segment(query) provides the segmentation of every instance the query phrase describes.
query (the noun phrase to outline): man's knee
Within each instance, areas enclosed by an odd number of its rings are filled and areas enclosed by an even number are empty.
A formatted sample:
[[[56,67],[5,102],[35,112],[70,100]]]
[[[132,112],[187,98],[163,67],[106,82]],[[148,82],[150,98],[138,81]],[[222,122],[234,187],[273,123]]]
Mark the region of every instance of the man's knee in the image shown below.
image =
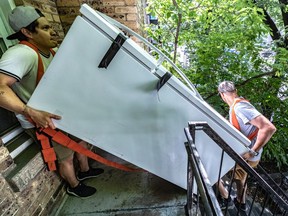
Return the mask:
[[[87,142],[86,142],[82,140],[83,141],[78,142],[78,144],[85,148],[88,148],[88,146]]]
[[[73,155],[69,156],[64,159],[62,159],[59,163],[58,161],[59,165],[60,166],[72,166],[74,162],[73,159]]]

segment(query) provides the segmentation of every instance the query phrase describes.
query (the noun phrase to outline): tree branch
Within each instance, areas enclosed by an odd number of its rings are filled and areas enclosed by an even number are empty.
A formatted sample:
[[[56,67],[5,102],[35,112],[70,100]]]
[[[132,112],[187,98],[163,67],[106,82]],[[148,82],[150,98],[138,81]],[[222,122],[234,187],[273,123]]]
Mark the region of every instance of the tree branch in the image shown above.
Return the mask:
[[[252,80],[256,80],[255,79],[267,76],[271,76],[275,75],[275,72],[271,71],[273,72],[262,73],[248,79],[239,84],[236,85],[236,87],[244,86],[246,84],[252,81]],[[212,97],[218,94],[218,92],[215,93],[215,92],[207,96],[204,100],[207,100]]]
[[[264,13],[264,19],[265,17],[264,23],[269,26],[272,31],[270,34],[272,38],[274,41],[277,40],[281,39],[281,35],[280,32],[275,23],[272,19],[268,13],[265,9],[263,9]]]
[[[266,8],[261,7],[259,7],[263,9],[264,15],[264,22],[269,28],[270,26],[271,31],[270,35],[274,41],[277,40],[278,40],[282,37],[281,36],[280,32],[275,23],[272,19],[268,13],[265,9]],[[258,8],[259,6],[257,4],[256,0],[254,0],[253,2]]]
[[[173,5],[177,8],[178,14],[178,20],[177,25],[176,32],[174,40],[174,50],[173,59],[173,63],[176,63],[177,53],[179,38],[179,34],[181,26],[182,20],[182,13],[179,13],[179,8],[177,3],[176,0],[173,0]]]
[[[288,40],[286,35],[287,35],[286,31],[286,27],[288,27],[288,11],[287,13],[285,8],[288,4],[288,1],[286,0],[279,0],[281,12],[282,13],[282,17],[285,29],[285,34],[284,41],[285,47],[288,47]]]

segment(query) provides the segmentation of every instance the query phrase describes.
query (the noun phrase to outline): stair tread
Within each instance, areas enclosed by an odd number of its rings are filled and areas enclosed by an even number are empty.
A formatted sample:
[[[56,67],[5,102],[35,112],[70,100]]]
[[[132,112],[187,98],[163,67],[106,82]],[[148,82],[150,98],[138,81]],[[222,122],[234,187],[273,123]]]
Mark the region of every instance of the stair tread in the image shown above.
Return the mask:
[[[39,147],[36,143],[32,143],[32,144],[15,158],[14,157],[14,162],[16,165],[15,169],[14,169],[8,174],[6,178],[9,179],[13,178],[21,169],[23,169],[32,158],[36,156],[36,154],[40,152]]]

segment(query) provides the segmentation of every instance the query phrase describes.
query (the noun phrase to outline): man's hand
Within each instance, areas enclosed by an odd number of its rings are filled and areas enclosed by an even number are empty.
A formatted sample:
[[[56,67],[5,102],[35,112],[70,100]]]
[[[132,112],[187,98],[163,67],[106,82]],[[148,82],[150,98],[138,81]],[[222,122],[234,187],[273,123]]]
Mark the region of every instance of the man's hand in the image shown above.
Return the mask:
[[[26,106],[25,107],[23,113],[29,118],[31,119],[38,129],[38,127],[46,128],[49,127],[53,129],[57,128],[54,126],[52,119],[60,120],[61,118],[61,116],[60,116],[43,111],[37,110],[33,108]]]
[[[243,159],[247,161],[252,158],[258,155],[260,153],[252,148],[248,151],[250,152],[245,153],[242,155]]]
[[[242,156],[245,161],[246,161],[254,157],[254,153],[252,152],[246,152],[248,153],[244,153]]]

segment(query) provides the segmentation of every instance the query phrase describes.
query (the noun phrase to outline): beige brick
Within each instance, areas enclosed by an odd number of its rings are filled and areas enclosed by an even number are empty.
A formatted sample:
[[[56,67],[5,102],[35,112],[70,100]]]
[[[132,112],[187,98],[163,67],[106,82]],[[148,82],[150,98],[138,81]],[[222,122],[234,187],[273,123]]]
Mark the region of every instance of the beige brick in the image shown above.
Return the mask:
[[[0,162],[6,160],[6,159],[9,155],[9,152],[7,148],[3,146],[1,147],[0,148]]]
[[[106,1],[104,0],[79,0],[80,5],[84,4],[85,3],[89,5],[91,7],[95,9],[100,6],[103,6],[103,1]]]
[[[139,45],[141,45],[142,49],[143,48],[143,44],[144,45],[142,41],[136,37],[135,36],[131,36],[130,38]]]
[[[59,15],[58,14],[56,15],[52,15],[54,22],[62,23],[61,22]]]
[[[52,0],[25,0],[25,2],[27,2],[39,4],[54,4],[55,6],[55,2]]]
[[[44,172],[42,173],[43,183],[36,188],[35,189],[39,191],[40,191],[36,201],[34,205],[35,205],[34,210],[37,206],[37,204],[41,206],[47,206],[50,201],[51,200],[55,190],[60,186],[61,182],[58,176],[56,176],[54,172]],[[54,174],[55,175],[50,175],[50,174]]]
[[[57,7],[69,7],[73,6],[73,7],[77,6],[79,7],[80,5],[78,0],[56,0],[56,3]]]
[[[19,207],[17,203],[15,194],[13,192],[10,187],[5,180],[1,174],[0,176],[0,192],[1,190],[0,197],[0,215],[13,215],[18,211]],[[11,212],[11,214],[8,214],[8,212]]]
[[[18,198],[18,202],[21,203],[21,206],[25,206],[26,210],[26,214],[34,212],[37,207],[38,209],[39,203],[40,205],[40,200],[38,200],[39,196],[40,196],[41,192],[46,192],[46,190],[43,191],[43,186],[45,189],[44,185],[50,183],[45,181],[45,176],[46,176],[44,171],[42,171],[39,175],[32,180],[30,182],[29,186],[26,187],[20,194]]]
[[[130,6],[126,6],[128,7],[116,7],[115,9],[115,13],[137,13],[137,11],[136,7]]]
[[[14,186],[14,190],[19,191],[23,191],[34,177],[40,172],[40,170],[44,168],[44,163],[40,152],[34,158],[27,163],[25,167],[24,167],[14,176],[8,181]]]
[[[133,21],[125,21],[121,23],[123,24],[131,29],[136,32],[139,28],[139,24],[137,22]]]
[[[53,22],[54,21],[52,15],[53,14],[43,12],[43,13],[45,17],[49,22]]]
[[[138,18],[137,14],[127,14],[127,21],[136,21]]]
[[[103,6],[124,6],[125,4],[125,2],[120,0],[103,0]]]
[[[57,40],[61,43],[63,39],[65,36],[64,32],[58,32],[57,35],[58,33],[59,40]]]
[[[111,13],[115,13],[115,7],[108,7],[100,6],[96,8],[95,9],[103,13],[107,14]]]
[[[33,208],[36,209],[34,212],[28,214],[31,215],[35,216],[38,215],[36,216],[40,215],[43,210],[43,207],[40,205],[38,205],[37,208]]]
[[[126,20],[126,14],[112,13],[107,13],[109,14],[105,14],[114,19],[116,19]]]
[[[120,22],[128,20],[127,19],[125,14],[124,14],[108,13],[110,14],[105,14],[112,18]]]
[[[80,14],[79,9],[79,7],[61,7],[63,8],[58,8],[58,12],[60,17],[62,18],[64,16],[71,16],[75,17]]]
[[[6,199],[5,201],[0,204],[0,215],[3,216],[1,215],[9,216],[16,215],[19,210],[19,206],[15,201]]]
[[[43,4],[42,6],[42,10],[43,14],[45,11],[45,13],[54,14],[58,14],[56,7],[50,6],[52,5],[47,5]]]
[[[125,0],[125,5],[130,5],[128,6],[132,5],[136,5],[137,3],[137,1],[135,0]]]
[[[6,181],[1,175],[0,177],[0,186],[1,184],[0,189],[1,193],[0,194],[0,203],[1,203],[6,199],[11,200],[15,200],[15,196],[16,197],[9,185]]]
[[[61,23],[57,22],[53,22],[55,23],[52,23],[53,28],[57,33],[61,31],[63,31]]]
[[[14,163],[14,161],[10,155],[9,156],[5,158],[5,159],[0,162],[0,171],[4,176],[8,173],[14,168],[17,166]]]
[[[42,200],[43,202],[43,198],[45,198],[49,200],[51,199],[51,197],[47,188],[41,188],[43,189],[39,192],[39,196],[33,198],[33,200],[34,202],[27,208],[26,213],[29,213],[29,215],[39,215],[42,210],[43,210],[42,206],[44,206]],[[45,204],[47,204],[46,202]],[[36,212],[38,213],[35,213]]]

